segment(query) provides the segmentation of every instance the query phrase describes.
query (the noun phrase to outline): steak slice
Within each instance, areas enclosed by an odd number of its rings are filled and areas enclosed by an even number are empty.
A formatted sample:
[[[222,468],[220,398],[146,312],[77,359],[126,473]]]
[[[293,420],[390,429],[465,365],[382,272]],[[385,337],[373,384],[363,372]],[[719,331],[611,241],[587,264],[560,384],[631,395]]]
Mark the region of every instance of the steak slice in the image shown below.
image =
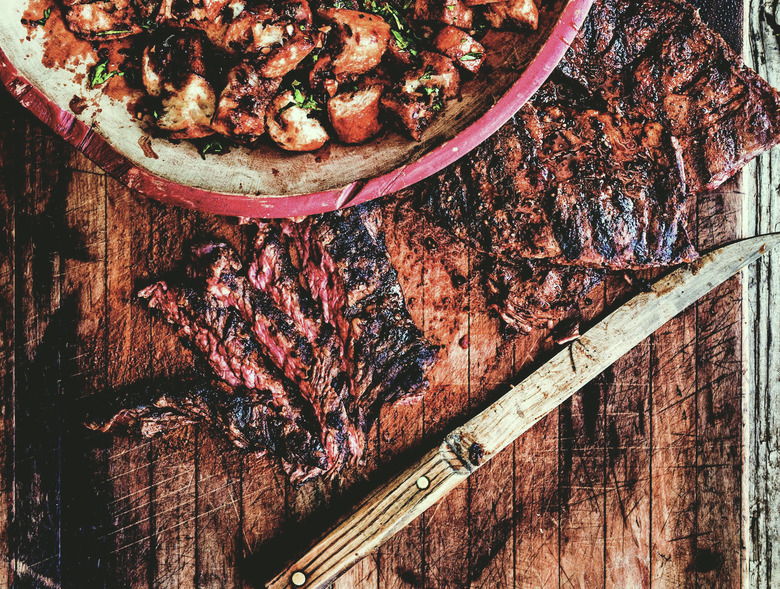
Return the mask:
[[[317,437],[312,435],[310,425],[293,422],[260,391],[232,387],[220,381],[206,382],[192,380],[167,383],[163,386],[139,383],[123,390],[116,401],[109,407],[94,410],[87,422],[87,428],[104,432],[118,428],[130,429],[135,428],[145,437],[152,437],[162,432],[185,425],[205,422],[216,431],[221,433],[237,447],[261,454],[270,452],[281,459],[284,468],[291,480],[301,481],[323,472],[326,467],[323,449]],[[160,389],[168,391],[160,395]]]
[[[309,452],[307,463],[312,469],[302,474],[312,476],[339,466],[348,457],[344,445],[336,442],[349,430],[345,410],[339,413],[344,419],[319,420],[315,410],[319,408],[308,403],[299,386],[275,365],[269,347],[278,352],[291,340],[282,337],[263,345],[253,337],[253,326],[242,317],[236,308],[226,306],[223,300],[209,292],[231,278],[228,268],[235,268],[238,263],[236,255],[226,244],[211,244],[194,249],[194,258],[188,269],[188,277],[183,286],[169,286],[164,282],[155,283],[140,292],[139,296],[149,299],[149,306],[160,311],[169,322],[177,325],[180,336],[188,341],[205,356],[215,374],[229,385],[259,392],[276,415],[276,420],[285,419],[288,428],[279,432],[300,439],[306,439]],[[269,332],[277,332],[290,328],[287,324],[275,322],[270,324]],[[283,457],[288,473],[299,468]],[[276,445],[284,443],[280,437]],[[224,282],[214,282],[215,277]],[[282,312],[276,312],[277,320]]]
[[[409,249],[426,250],[432,253],[426,259],[426,270],[434,275],[443,276],[459,294],[471,307],[492,309],[503,323],[503,335],[508,336],[518,333],[528,333],[537,328],[549,328],[577,310],[579,303],[604,279],[605,270],[554,265],[545,260],[519,259],[513,264],[507,264],[490,256],[466,252],[468,245],[420,213],[413,194],[409,191],[408,198],[393,199],[383,204],[383,216],[394,223],[394,234],[387,239],[395,256],[407,256]],[[436,280],[425,283],[427,299],[445,298],[435,294],[443,285],[448,292],[451,288]],[[458,260],[470,259],[470,276],[461,276]]]
[[[723,39],[704,24],[693,6],[680,0],[601,0],[594,5],[585,26],[560,65],[560,71],[583,86],[591,95],[607,102],[630,117],[660,122],[678,140],[683,158],[688,188],[692,193],[713,189],[729,178],[754,157],[780,142],[780,94],[743,63],[739,55],[732,51]]]
[[[139,294],[176,326],[181,337],[204,355],[212,370],[227,386],[199,385],[163,395],[149,393],[92,425],[103,430],[137,421],[146,435],[184,423],[203,419],[225,432],[239,447],[278,454],[291,479],[297,481],[324,474],[333,476],[347,463],[359,460],[364,450],[366,436],[384,404],[419,398],[426,385],[425,374],[435,359],[435,347],[426,341],[409,316],[396,274],[388,258],[375,205],[303,220],[257,223],[258,233],[247,270],[235,250],[223,243],[208,243],[194,248],[185,279],[173,284],[157,281]]]
[[[603,280],[605,274],[604,270],[558,266],[536,261],[527,260],[525,266],[498,264],[487,264],[483,270],[488,305],[498,313],[507,329],[513,332],[527,333],[540,328],[550,328],[561,320],[594,288]]]
[[[344,291],[344,306],[339,314],[334,312],[329,316],[346,321],[349,327],[347,354],[353,369],[351,376],[360,421],[368,428],[378,417],[382,405],[401,401],[412,402],[418,399],[428,385],[424,375],[436,360],[436,347],[426,340],[411,318],[395,271],[390,262],[381,227],[382,219],[378,205],[371,204],[315,218],[312,225],[327,259]]]
[[[510,264],[524,264],[527,258],[548,259],[554,263],[618,269],[650,267],[688,261],[696,257],[685,227],[687,214],[681,158],[674,141],[659,124],[634,121],[607,111],[564,104],[558,91],[554,101],[544,94],[522,108],[515,118],[468,156],[415,189],[420,205],[432,219],[461,239],[469,240],[479,251]]]

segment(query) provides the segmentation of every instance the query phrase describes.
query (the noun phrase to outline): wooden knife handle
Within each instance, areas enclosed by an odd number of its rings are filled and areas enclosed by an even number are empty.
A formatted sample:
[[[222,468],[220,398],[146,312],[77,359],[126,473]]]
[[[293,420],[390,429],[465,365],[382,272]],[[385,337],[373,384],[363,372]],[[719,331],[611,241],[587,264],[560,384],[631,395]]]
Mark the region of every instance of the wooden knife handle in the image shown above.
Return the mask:
[[[433,504],[446,495],[471,473],[443,446],[429,452],[411,467],[373,492],[348,516],[338,523],[302,556],[290,565],[265,586],[269,589],[298,588],[324,588],[351,566],[374,550],[420,515]]]

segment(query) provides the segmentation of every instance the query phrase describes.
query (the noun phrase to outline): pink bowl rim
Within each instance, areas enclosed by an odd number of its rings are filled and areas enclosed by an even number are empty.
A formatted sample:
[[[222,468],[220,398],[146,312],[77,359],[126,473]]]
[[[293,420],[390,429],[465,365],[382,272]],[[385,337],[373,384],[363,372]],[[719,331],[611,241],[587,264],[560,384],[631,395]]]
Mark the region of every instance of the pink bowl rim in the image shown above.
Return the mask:
[[[493,134],[523,106],[547,79],[569,49],[595,0],[570,0],[564,8],[548,39],[530,64],[505,94],[481,117],[452,139],[436,147],[416,160],[375,178],[353,182],[340,189],[308,194],[284,196],[261,196],[219,193],[182,185],[160,177],[140,167],[118,152],[103,138],[73,114],[62,109],[19,73],[0,48],[0,80],[15,98],[45,124],[111,175],[132,189],[162,202],[196,209],[209,213],[241,217],[268,218],[294,217],[322,213],[362,203],[405,188],[439,171],[471,151]]]

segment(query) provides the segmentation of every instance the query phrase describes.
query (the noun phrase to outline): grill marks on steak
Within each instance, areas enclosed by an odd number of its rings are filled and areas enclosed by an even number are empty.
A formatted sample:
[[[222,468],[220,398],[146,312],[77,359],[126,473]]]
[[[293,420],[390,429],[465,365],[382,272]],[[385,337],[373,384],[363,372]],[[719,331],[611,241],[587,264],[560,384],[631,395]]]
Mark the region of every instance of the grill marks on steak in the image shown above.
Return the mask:
[[[279,454],[290,477],[298,481],[322,474],[337,474],[346,463],[358,460],[363,453],[366,435],[384,404],[418,397],[426,387],[425,373],[435,360],[435,348],[426,341],[409,316],[395,272],[388,259],[375,208],[365,207],[296,222],[260,223],[251,260],[246,271],[237,253],[225,243],[210,243],[195,248],[182,284],[155,283],[139,293],[177,327],[180,335],[205,356],[216,375],[232,388],[228,399],[223,389],[201,386],[155,398],[151,395],[94,426],[102,429],[141,419],[143,432],[154,433],[161,428],[202,418],[224,430],[238,446]]]
[[[723,39],[703,23],[694,7],[680,0],[657,0],[653,2],[634,0],[603,0],[595,4],[586,25],[559,67],[561,72],[581,84],[590,93],[631,117],[658,121],[679,141],[689,190],[694,193],[715,188],[730,177],[755,156],[780,142],[780,95],[765,81],[744,65],[740,57],[730,49]]]
[[[648,267],[688,261],[696,257],[685,227],[686,215],[683,172],[673,139],[659,125],[633,121],[598,109],[573,107],[539,98],[526,106],[495,135],[469,155],[417,189],[422,207],[431,217],[461,239],[469,240],[482,252],[512,264],[528,258],[549,259],[552,263],[611,268]]]
[[[394,223],[395,232],[388,240],[395,256],[403,256],[407,248],[427,249],[433,253],[426,260],[427,271],[433,275],[448,276],[447,281],[472,308],[492,308],[503,322],[503,334],[526,333],[538,328],[547,328],[576,311],[581,300],[603,280],[604,270],[550,264],[547,260],[519,259],[512,264],[507,264],[490,256],[466,252],[468,245],[425,216],[420,216],[413,192],[408,190],[401,198],[383,204],[383,216]],[[439,300],[452,296],[450,286],[435,280],[426,283],[426,299]],[[469,278],[460,275],[458,260],[471,258]]]
[[[543,161],[554,187],[545,195],[544,206],[561,253],[551,258],[553,263],[612,268],[643,267],[673,264],[693,260],[696,255],[686,229],[685,181],[679,152],[672,137],[668,136],[660,124],[633,121],[594,109],[572,109],[541,105],[536,112],[544,130]]]
[[[91,415],[87,427],[104,432],[117,428],[137,428],[144,437],[150,437],[177,427],[204,422],[223,434],[237,447],[255,451],[272,452],[282,460],[286,471],[292,480],[302,480],[322,471],[326,466],[323,449],[309,424],[295,423],[259,390],[235,389],[220,381],[206,382],[199,380],[148,385],[142,383],[127,388],[116,404],[123,408],[118,411],[105,408]]]
[[[553,263],[617,269],[635,269],[686,262],[697,256],[686,230],[688,196],[718,186],[754,156],[780,142],[780,95],[744,65],[723,40],[704,25],[693,7],[679,0],[601,0],[594,5],[585,25],[553,77],[515,117],[476,151],[415,190],[425,210],[435,221],[484,252],[511,264],[526,258],[544,258]]]
[[[240,270],[240,263],[234,251],[224,244],[212,244],[193,251],[194,259],[188,269],[188,277],[183,286],[170,286],[163,282],[156,283],[139,292],[139,296],[149,299],[149,306],[160,311],[169,322],[177,325],[180,336],[187,340],[205,356],[215,374],[229,385],[260,393],[273,407],[278,419],[284,420],[288,427],[276,430],[280,435],[277,447],[306,447],[306,463],[312,470],[311,474],[317,474],[344,460],[338,444],[332,444],[333,438],[340,436],[344,426],[339,422],[323,428],[316,412],[294,379],[287,377],[268,349],[282,350],[285,338],[261,342],[253,336],[253,325],[243,317],[237,308],[225,304],[226,297],[212,294],[227,288],[226,283],[239,282],[233,272]],[[301,458],[297,453],[280,455],[289,471]],[[281,437],[292,437],[297,442],[285,444]],[[277,310],[275,319],[282,314]],[[271,331],[280,332],[275,327]]]
[[[346,353],[352,369],[353,394],[357,404],[357,419],[368,426],[377,419],[382,405],[404,400],[411,402],[422,394],[426,385],[425,374],[436,358],[436,348],[426,340],[409,315],[397,275],[390,262],[381,229],[381,214],[377,205],[359,207],[336,215],[340,216],[340,222],[334,223],[331,216],[322,216],[312,220],[313,230],[332,266],[334,274],[344,289],[344,306],[340,313],[333,315],[346,322],[350,335]]]

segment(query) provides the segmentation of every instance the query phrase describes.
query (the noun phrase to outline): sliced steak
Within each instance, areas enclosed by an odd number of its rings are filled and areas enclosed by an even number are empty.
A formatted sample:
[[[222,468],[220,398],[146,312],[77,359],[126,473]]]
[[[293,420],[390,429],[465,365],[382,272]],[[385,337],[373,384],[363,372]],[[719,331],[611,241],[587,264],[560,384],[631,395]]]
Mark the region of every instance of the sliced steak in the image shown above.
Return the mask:
[[[418,398],[426,386],[425,373],[435,359],[435,347],[428,343],[410,319],[396,274],[389,261],[381,233],[376,205],[295,221],[260,223],[252,257],[247,270],[235,250],[223,243],[208,243],[195,248],[184,280],[155,283],[139,293],[170,322],[177,326],[180,336],[204,355],[213,371],[229,388],[197,386],[161,396],[151,394],[95,424],[102,429],[141,420],[143,432],[150,435],[167,427],[202,419],[226,431],[235,444],[256,451],[272,451],[279,455],[292,480],[299,481],[322,474],[332,475],[363,455],[366,436],[384,404]]]
[[[425,374],[436,359],[436,348],[427,341],[411,319],[396,273],[389,260],[381,228],[381,214],[377,205],[373,204],[315,218],[313,227],[339,283],[344,289],[344,306],[340,313],[332,312],[331,317],[346,321],[349,327],[347,354],[354,371],[351,375],[360,420],[369,427],[378,416],[382,405],[417,398],[427,385]]]
[[[488,303],[499,315],[508,329],[515,332],[528,333],[535,329],[552,327],[570,311],[596,286],[603,280],[605,272],[600,270],[559,266],[528,260],[524,267],[496,264],[486,265],[483,269]]]
[[[271,453],[280,458],[287,474],[294,481],[301,481],[326,471],[327,463],[322,446],[310,423],[292,421],[282,410],[259,391],[231,387],[223,382],[179,381],[160,386],[139,384],[125,389],[116,402],[93,413],[86,424],[89,428],[104,432],[119,428],[129,429],[136,428],[145,437],[152,437],[162,432],[185,425],[205,422],[216,431],[224,435],[237,447],[261,454]],[[160,389],[167,391],[160,395]]]

